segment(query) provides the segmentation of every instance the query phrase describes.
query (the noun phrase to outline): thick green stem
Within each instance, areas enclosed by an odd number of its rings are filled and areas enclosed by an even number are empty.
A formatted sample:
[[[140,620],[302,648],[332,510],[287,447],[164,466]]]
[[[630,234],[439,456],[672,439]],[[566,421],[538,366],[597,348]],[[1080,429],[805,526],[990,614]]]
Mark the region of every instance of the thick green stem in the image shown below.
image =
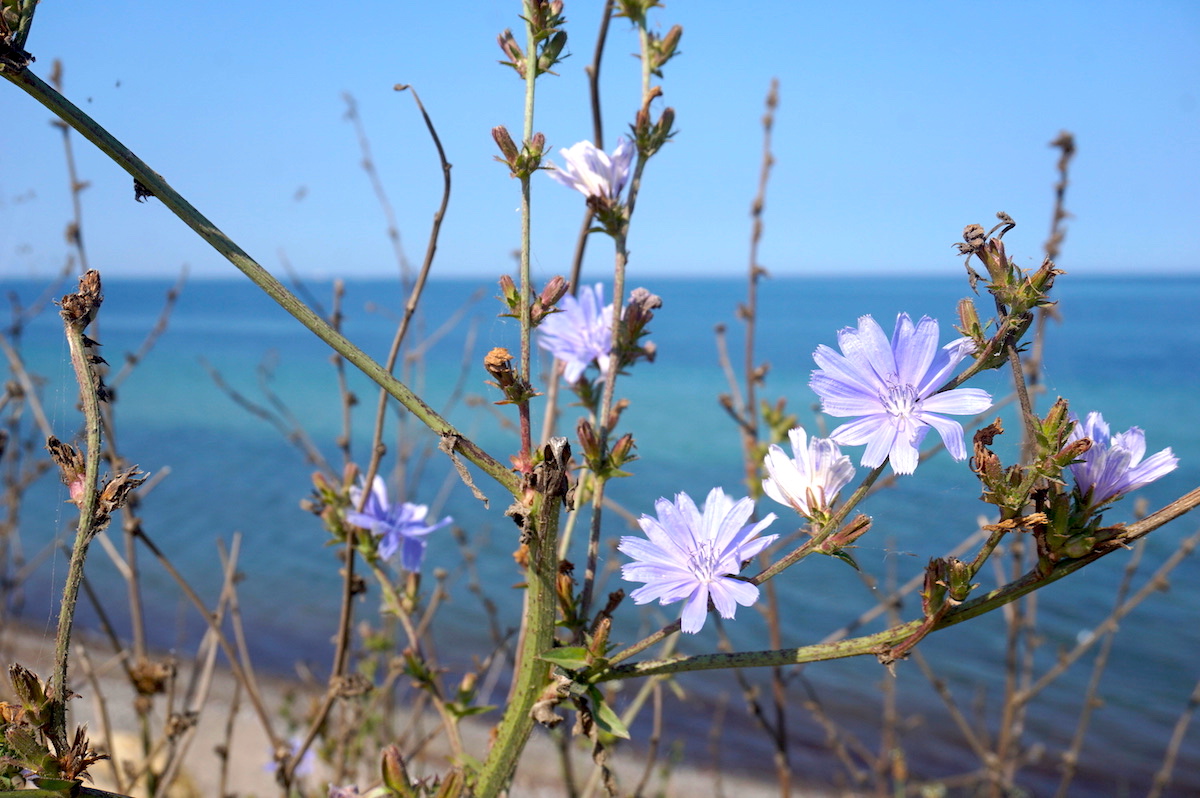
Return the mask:
[[[27,69],[16,70],[2,69],[0,74],[27,92],[96,146],[130,174],[146,190],[160,201],[304,326],[384,389],[435,433],[453,439],[454,448],[512,493],[518,490],[517,480],[510,470],[467,439],[404,385],[307,307],[209,220],[193,207],[160,176],[90,117]]]
[[[529,550],[526,578],[527,582],[524,623],[513,686],[504,715],[494,734],[495,741],[479,775],[472,795],[476,798],[491,798],[499,793],[509,782],[534,726],[532,711],[549,682],[551,664],[540,657],[553,647],[557,605],[556,580],[558,568],[557,534],[562,505],[567,489],[567,462],[570,455],[565,438],[554,438],[548,446],[537,475],[542,492],[536,495],[530,518],[526,522],[525,535]]]
[[[67,741],[66,722],[66,702],[70,694],[68,678],[69,652],[73,621],[88,547],[96,532],[97,483],[101,453],[101,416],[93,368],[84,340],[83,329],[87,324],[66,320],[64,325],[72,364],[80,391],[86,435],[82,492],[77,501],[80,514],[59,613],[51,686],[53,699],[53,729],[51,735],[58,753],[62,754]]]

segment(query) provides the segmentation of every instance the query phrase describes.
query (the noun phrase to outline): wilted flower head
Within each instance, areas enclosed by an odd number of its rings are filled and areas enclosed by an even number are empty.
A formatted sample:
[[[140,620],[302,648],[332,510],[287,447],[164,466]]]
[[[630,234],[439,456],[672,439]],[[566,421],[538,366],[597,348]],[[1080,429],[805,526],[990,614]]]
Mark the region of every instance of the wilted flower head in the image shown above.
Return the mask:
[[[618,549],[634,560],[622,567],[622,578],[646,584],[632,591],[631,596],[638,605],[658,599],[663,605],[685,600],[681,618],[682,632],[697,633],[706,621],[709,598],[724,618],[733,618],[738,604],[748,607],[758,599],[758,586],[732,577],[740,571],[744,562],[754,557],[775,540],[777,536],[757,537],[777,516],[770,514],[757,523],[747,524],[754,510],[754,502],[747,497],[734,502],[719,488],[712,488],[701,512],[686,493],[679,493],[673,503],[662,497],[655,504],[657,519],[643,514],[638,521],[648,539],[628,536],[622,538]]]
[[[611,156],[598,149],[590,141],[581,141],[569,148],[560,149],[560,153],[565,161],[565,166],[549,170],[547,174],[562,185],[579,191],[589,198],[595,198],[610,202],[618,200],[628,180],[631,164],[635,151],[633,143],[621,136]]]
[[[1068,444],[1085,437],[1092,441],[1092,447],[1078,457],[1080,461],[1070,466],[1080,494],[1090,508],[1100,507],[1132,491],[1158,479],[1176,468],[1179,462],[1169,447],[1143,460],[1146,450],[1144,430],[1134,426],[1122,434],[1110,435],[1110,429],[1099,412],[1090,412],[1083,423],[1077,422],[1068,437]]]
[[[602,375],[607,373],[612,347],[612,304],[603,305],[603,284],[598,282],[594,288],[581,286],[577,296],[563,296],[559,303],[560,312],[549,315],[539,326],[539,346],[549,351],[564,364],[563,371],[564,379],[570,384],[577,382],[587,367],[595,360],[598,364]]]
[[[842,445],[868,444],[860,463],[873,469],[890,458],[892,469],[899,474],[912,474],[919,460],[919,446],[931,425],[938,431],[949,453],[958,461],[966,458],[961,424],[940,414],[977,414],[991,406],[991,397],[985,390],[961,388],[938,393],[958,364],[972,352],[975,344],[968,338],[959,338],[938,349],[938,321],[924,316],[915,326],[907,314],[899,314],[890,343],[871,316],[860,317],[858,329],[847,327],[838,332],[840,354],[821,344],[813,354],[820,369],[814,371],[809,384],[821,398],[824,412],[835,417],[862,416],[835,429],[830,437]]]
[[[351,511],[346,514],[347,522],[370,531],[379,538],[377,552],[384,559],[391,559],[400,549],[402,566],[410,572],[419,572],[426,546],[425,536],[431,532],[452,523],[452,518],[448,516],[432,525],[426,524],[427,506],[405,502],[395,505],[389,503],[384,480],[377,474],[372,483],[372,487],[362,511]],[[350,489],[352,502],[356,508],[362,497],[362,487],[355,486]]]
[[[790,459],[779,445],[771,445],[763,462],[769,476],[763,482],[763,490],[773,500],[793,508],[800,514],[811,519],[828,510],[841,490],[853,478],[855,471],[848,456],[842,454],[836,442],[831,439],[813,437],[810,442],[803,427],[797,427],[788,432],[794,456]]]

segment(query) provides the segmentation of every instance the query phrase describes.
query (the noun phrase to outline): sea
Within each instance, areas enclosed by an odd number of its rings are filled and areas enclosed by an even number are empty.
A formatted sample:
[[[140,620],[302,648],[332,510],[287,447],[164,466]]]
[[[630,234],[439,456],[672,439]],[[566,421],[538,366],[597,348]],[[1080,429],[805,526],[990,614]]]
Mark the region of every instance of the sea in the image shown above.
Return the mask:
[[[258,668],[287,674],[300,663],[318,673],[328,668],[340,597],[339,562],[319,519],[302,508],[316,467],[294,441],[301,432],[327,462],[342,469],[343,398],[329,351],[248,281],[188,280],[164,323],[159,324],[171,281],[111,279],[95,332],[114,384],[115,441],[124,456],[155,477],[140,506],[145,532],[209,604],[217,600],[222,571],[220,546],[240,535],[240,608]],[[1200,324],[1200,277],[1063,275],[1056,286],[1055,317],[1047,322],[1039,410],[1063,396],[1078,415],[1099,410],[1115,431],[1142,427],[1150,454],[1168,446],[1180,459],[1179,469],[1136,494],[1153,511],[1200,484]],[[745,496],[739,432],[718,397],[744,391],[746,282],[735,279],[631,279],[663,298],[649,330],[658,356],[620,376],[616,394],[629,401],[618,430],[634,434],[638,457],[608,491],[624,513],[605,514],[601,595],[620,586],[617,538],[638,531],[629,519],[653,511],[654,500],[685,492],[700,502],[712,487]],[[830,661],[787,671],[789,755],[800,780],[835,784],[840,769],[826,744],[826,728],[837,728],[865,750],[879,752],[886,694],[894,694],[900,719],[897,731],[911,774],[936,780],[980,767],[960,723],[982,739],[993,738],[1003,702],[1006,627],[1003,611],[931,635],[918,647],[962,715],[957,720],[912,659],[886,669],[870,658]],[[858,621],[888,593],[973,534],[989,511],[971,470],[942,451],[861,505],[874,525],[852,553],[861,571],[836,558],[810,557],[777,578],[783,646],[807,646],[850,624],[859,634],[883,629],[883,619]],[[1186,558],[1151,596],[1120,620],[1087,731],[1072,795],[1142,794],[1148,789],[1200,678],[1200,561]],[[407,498],[453,518],[467,549],[449,531],[430,535],[425,571],[444,571],[449,591],[435,622],[436,646],[452,673],[492,649],[477,587],[495,604],[501,629],[517,624],[521,577],[511,556],[518,542],[503,490],[472,469],[489,506],[472,497],[428,432],[393,406],[389,409],[384,468]],[[766,278],[759,287],[754,363],[768,368],[758,399],[785,404],[812,433],[829,427],[808,384],[817,344],[836,345],[836,331],[869,313],[889,332],[898,313],[938,318],[944,342],[954,335],[957,302],[972,293],[964,277]],[[502,462],[516,451],[515,411],[490,387],[481,360],[493,346],[519,350],[518,324],[505,316],[494,282],[433,279],[425,292],[399,375],[433,407]],[[766,700],[766,672],[747,671],[742,685],[729,673],[684,674],[675,680],[687,699],[667,698],[667,737],[693,761],[772,775],[772,744],[746,712],[746,689]],[[66,539],[74,515],[56,475],[48,473],[27,491],[19,520],[19,554],[30,568],[7,608],[50,637],[67,558],[51,544]],[[1121,551],[1037,593],[1038,647],[1023,652],[1043,674],[1109,616],[1135,551]],[[59,438],[71,439],[79,430],[77,395],[57,314],[50,305],[14,334],[13,319],[48,288],[42,281],[0,279],[9,310],[0,323],[38,383],[46,413]],[[1099,646],[1094,646],[1033,701],[1024,725],[1022,787],[1035,796],[1055,791],[1060,753],[1075,733]],[[138,565],[153,644],[187,657],[205,625],[168,574],[143,548]],[[370,356],[384,359],[405,300],[397,281],[355,281],[345,284],[343,328]],[[89,558],[88,579],[117,628],[129,626],[125,580],[101,546]],[[1150,534],[1131,583],[1136,591],[1200,524],[1199,515],[1185,517]],[[352,458],[365,465],[378,391],[348,368]],[[627,599],[617,610],[612,640],[628,644],[677,616],[678,607],[636,607]],[[1200,729],[1190,728],[1182,740],[1170,795],[1200,794]],[[754,607],[719,625],[735,649],[769,649],[766,621]],[[679,639],[678,651],[702,654],[724,646],[712,617],[701,633]],[[1006,463],[1015,456],[1017,421],[1010,404],[995,410],[1009,431],[997,443]],[[1010,375],[993,371],[974,381],[1001,402],[1011,391]],[[295,287],[329,313],[332,283],[314,280]],[[562,392],[560,430],[570,434],[583,411]],[[792,532],[797,517],[763,499],[758,510],[780,515],[771,531]],[[920,598],[910,592],[894,610],[903,621],[920,617]],[[355,608],[361,618],[378,618],[378,591],[369,590]],[[1109,523],[1134,519],[1132,498],[1106,513]],[[79,623],[98,627],[97,611],[84,601]],[[723,328],[731,365],[722,364],[717,331]],[[534,399],[535,430],[540,428],[545,398]],[[582,569],[582,532],[569,555]],[[993,308],[986,294],[975,300],[984,319]],[[982,590],[996,584],[991,566],[981,574]],[[482,700],[503,701],[502,685]]]

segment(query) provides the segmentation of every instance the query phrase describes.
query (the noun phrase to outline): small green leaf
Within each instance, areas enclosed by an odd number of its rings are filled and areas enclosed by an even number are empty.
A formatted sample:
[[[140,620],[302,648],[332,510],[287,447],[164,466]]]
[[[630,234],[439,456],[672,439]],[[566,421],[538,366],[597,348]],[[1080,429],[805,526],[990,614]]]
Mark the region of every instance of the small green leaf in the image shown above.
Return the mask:
[[[555,648],[543,653],[539,658],[569,670],[582,670],[588,668],[591,664],[591,656],[586,648],[578,646]]]
[[[465,705],[459,702],[447,704],[447,709],[456,717],[460,718],[487,713],[497,708],[491,705]]]
[[[845,549],[838,549],[830,553],[830,555],[847,563],[857,571],[862,571],[854,559]]]
[[[601,730],[615,737],[630,739],[629,731],[619,717],[605,701],[599,690],[593,687],[587,690],[592,703],[594,720]]]

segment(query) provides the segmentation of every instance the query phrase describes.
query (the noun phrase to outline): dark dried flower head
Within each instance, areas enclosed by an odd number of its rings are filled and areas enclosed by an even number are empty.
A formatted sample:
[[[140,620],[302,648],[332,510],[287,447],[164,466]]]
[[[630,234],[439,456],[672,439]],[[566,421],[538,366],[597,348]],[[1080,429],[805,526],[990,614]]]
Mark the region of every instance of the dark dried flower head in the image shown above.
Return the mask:
[[[63,442],[51,435],[47,440],[46,447],[50,454],[51,458],[59,468],[62,481],[69,489],[71,500],[78,505],[83,493],[85,482],[85,463],[82,454],[72,446]]]
[[[145,482],[147,478],[145,472],[139,471],[137,466],[133,466],[108,480],[103,487],[98,498],[96,510],[98,526],[106,522],[111,514],[126,504],[129,499],[131,492]]]
[[[139,695],[152,695],[165,693],[168,681],[175,675],[175,663],[171,661],[152,661],[145,659],[141,659],[134,666],[131,671],[132,682]]]
[[[495,347],[484,357],[484,367],[502,389],[514,384],[516,378],[512,363],[512,356],[510,351],[502,347]]]
[[[99,271],[89,270],[79,280],[79,291],[74,294],[67,294],[60,299],[61,315],[66,321],[80,327],[86,327],[95,317],[103,300]]]

